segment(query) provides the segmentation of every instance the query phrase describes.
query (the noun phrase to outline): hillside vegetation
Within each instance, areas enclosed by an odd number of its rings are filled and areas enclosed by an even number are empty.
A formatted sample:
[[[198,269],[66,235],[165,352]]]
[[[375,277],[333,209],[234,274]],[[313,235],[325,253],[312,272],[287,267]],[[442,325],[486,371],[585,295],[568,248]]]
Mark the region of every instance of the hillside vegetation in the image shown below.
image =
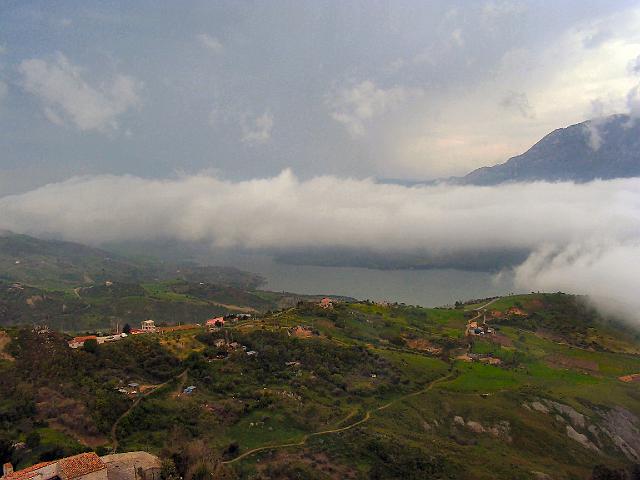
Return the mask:
[[[344,301],[323,309],[314,302],[301,302],[295,307],[229,323],[216,332],[196,329],[132,338],[86,350],[70,350],[61,334],[7,329],[0,375],[0,431],[5,432],[4,454],[23,466],[54,454],[86,448],[129,450],[146,449],[165,457],[165,471],[191,480],[199,477],[196,470],[217,478],[359,478],[542,479],[624,478],[640,462],[640,384],[633,381],[640,368],[638,336],[630,327],[602,318],[578,297],[560,294],[539,294],[500,298],[438,309]],[[465,336],[469,322],[481,323],[486,318],[491,333]],[[185,285],[164,289],[163,294],[180,294]],[[131,382],[140,384],[140,394],[126,393]],[[189,295],[210,295],[210,289],[197,287]],[[31,438],[31,444],[16,448],[9,445]]]
[[[161,262],[151,258],[131,257],[116,254],[92,247],[72,242],[42,239],[0,230],[0,279],[9,282],[20,282],[45,288],[76,287],[82,285],[100,284],[109,281],[127,283],[137,283],[178,279],[193,282],[205,282],[230,285],[240,288],[255,288],[262,283],[262,279],[256,275],[228,267],[205,266],[182,262]]]

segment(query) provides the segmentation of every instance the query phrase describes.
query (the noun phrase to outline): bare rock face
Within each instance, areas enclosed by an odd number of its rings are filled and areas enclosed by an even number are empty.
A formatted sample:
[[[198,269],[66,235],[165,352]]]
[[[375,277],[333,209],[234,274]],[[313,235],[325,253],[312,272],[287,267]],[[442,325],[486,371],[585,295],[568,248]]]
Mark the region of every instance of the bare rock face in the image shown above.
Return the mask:
[[[552,477],[545,473],[543,472],[533,471],[531,472],[534,477],[535,480],[553,480]]]
[[[547,406],[553,409],[560,414],[568,418],[571,423],[575,428],[579,428],[581,429],[585,428],[586,423],[585,416],[574,409],[571,406],[548,400],[544,400]]]
[[[576,441],[585,447],[594,451],[600,453],[600,449],[594,444],[589,440],[587,436],[576,431],[571,425],[566,425],[566,432],[568,437]]]
[[[545,405],[538,401],[533,401],[535,402],[531,402],[530,407],[534,410],[543,413],[548,414],[549,410]]]
[[[481,423],[473,421],[467,421],[466,425],[469,429],[475,433],[476,433],[480,434],[485,432],[485,429]]]
[[[612,409],[598,412],[597,416],[593,418],[588,417],[576,411],[573,407],[549,399],[541,399],[531,402],[526,402],[522,405],[530,411],[553,415],[558,423],[564,424],[567,436],[587,448],[595,452],[602,453],[602,449],[606,449],[607,445],[611,445],[617,449],[633,462],[640,462],[640,420],[636,415],[622,407],[616,407]]]
[[[455,416],[453,419],[453,424],[467,429],[476,434],[487,434],[497,439],[501,439],[511,444],[513,438],[510,436],[511,426],[509,422],[504,420],[500,421],[493,425],[483,425],[481,422],[470,420],[465,421],[463,417],[459,416]]]
[[[459,426],[464,426],[465,424],[464,418],[460,416],[455,416],[453,420],[454,424],[461,425]]]
[[[640,461],[640,421],[636,415],[629,411],[619,406],[610,410],[605,414],[601,428],[604,433],[609,436],[613,443],[631,460],[636,462]]]

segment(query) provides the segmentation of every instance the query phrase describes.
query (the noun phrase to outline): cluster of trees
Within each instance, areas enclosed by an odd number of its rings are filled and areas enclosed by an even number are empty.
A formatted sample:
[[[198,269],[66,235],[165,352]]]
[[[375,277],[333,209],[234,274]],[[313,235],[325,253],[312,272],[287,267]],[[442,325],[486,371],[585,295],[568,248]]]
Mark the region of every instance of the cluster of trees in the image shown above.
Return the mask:
[[[37,333],[29,329],[12,330],[12,340],[7,348],[14,358],[15,362],[0,362],[0,430],[11,440],[25,435],[32,443],[36,442],[35,431],[45,426],[47,419],[52,419],[80,435],[95,435],[108,432],[115,421],[129,406],[131,401],[116,390],[117,386],[131,379],[141,382],[158,383],[170,378],[179,371],[180,362],[172,356],[153,338],[132,338],[122,342],[90,346],[86,349],[73,350],[68,347],[67,340],[63,335],[55,333]],[[51,456],[77,453],[62,446],[50,455],[42,451],[40,460]]]

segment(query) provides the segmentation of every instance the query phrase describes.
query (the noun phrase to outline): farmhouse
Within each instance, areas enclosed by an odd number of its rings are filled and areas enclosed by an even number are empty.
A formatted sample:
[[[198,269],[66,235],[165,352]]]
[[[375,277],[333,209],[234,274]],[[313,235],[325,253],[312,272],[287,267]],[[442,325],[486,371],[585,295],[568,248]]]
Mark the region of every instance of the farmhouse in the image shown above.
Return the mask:
[[[87,340],[95,340],[99,344],[108,343],[120,340],[126,337],[126,334],[122,333],[122,334],[111,335],[99,337],[94,335],[82,336],[75,337],[68,342],[69,347],[76,349],[82,347]]]
[[[107,466],[94,452],[88,452],[54,461],[40,463],[19,471],[13,471],[12,465],[8,463],[3,466],[3,473],[2,480],[50,480],[54,479],[58,480],[107,480]]]
[[[313,336],[313,332],[311,328],[304,326],[299,325],[289,330],[290,335],[301,338],[307,338]]]
[[[223,317],[215,317],[217,318],[212,318],[207,320],[206,323],[206,327],[211,330],[220,328],[220,327],[224,326],[225,320]]]
[[[331,299],[327,297],[325,297],[319,302],[319,306],[322,308],[328,309],[332,309],[333,307],[333,303]]]
[[[149,319],[141,322],[141,330],[145,333],[154,333],[156,330],[155,322],[153,320]]]
[[[87,336],[79,336],[75,337],[71,340],[68,343],[69,347],[74,348],[74,349],[82,347],[87,340],[97,340],[98,337],[94,335],[89,335]]]

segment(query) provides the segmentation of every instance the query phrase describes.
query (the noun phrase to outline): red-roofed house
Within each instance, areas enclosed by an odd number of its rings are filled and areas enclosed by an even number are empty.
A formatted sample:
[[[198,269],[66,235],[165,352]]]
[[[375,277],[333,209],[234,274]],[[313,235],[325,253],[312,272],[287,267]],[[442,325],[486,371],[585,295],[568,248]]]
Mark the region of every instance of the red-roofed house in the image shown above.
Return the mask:
[[[87,336],[80,336],[73,338],[70,342],[69,340],[68,345],[72,348],[79,348],[83,346],[85,342],[86,341],[92,339],[97,341],[97,337],[94,335],[89,335]]]
[[[326,297],[322,299],[319,304],[320,307],[330,309],[328,308],[333,308],[333,303],[331,299]]]
[[[11,464],[5,464],[3,467],[3,473],[2,480],[77,480],[107,480],[107,466],[94,451],[64,458],[56,461],[40,463],[18,471],[13,471]]]
[[[206,321],[206,327],[210,329],[216,329],[221,327],[224,326],[225,321],[223,317],[215,317],[217,318],[213,318]]]

